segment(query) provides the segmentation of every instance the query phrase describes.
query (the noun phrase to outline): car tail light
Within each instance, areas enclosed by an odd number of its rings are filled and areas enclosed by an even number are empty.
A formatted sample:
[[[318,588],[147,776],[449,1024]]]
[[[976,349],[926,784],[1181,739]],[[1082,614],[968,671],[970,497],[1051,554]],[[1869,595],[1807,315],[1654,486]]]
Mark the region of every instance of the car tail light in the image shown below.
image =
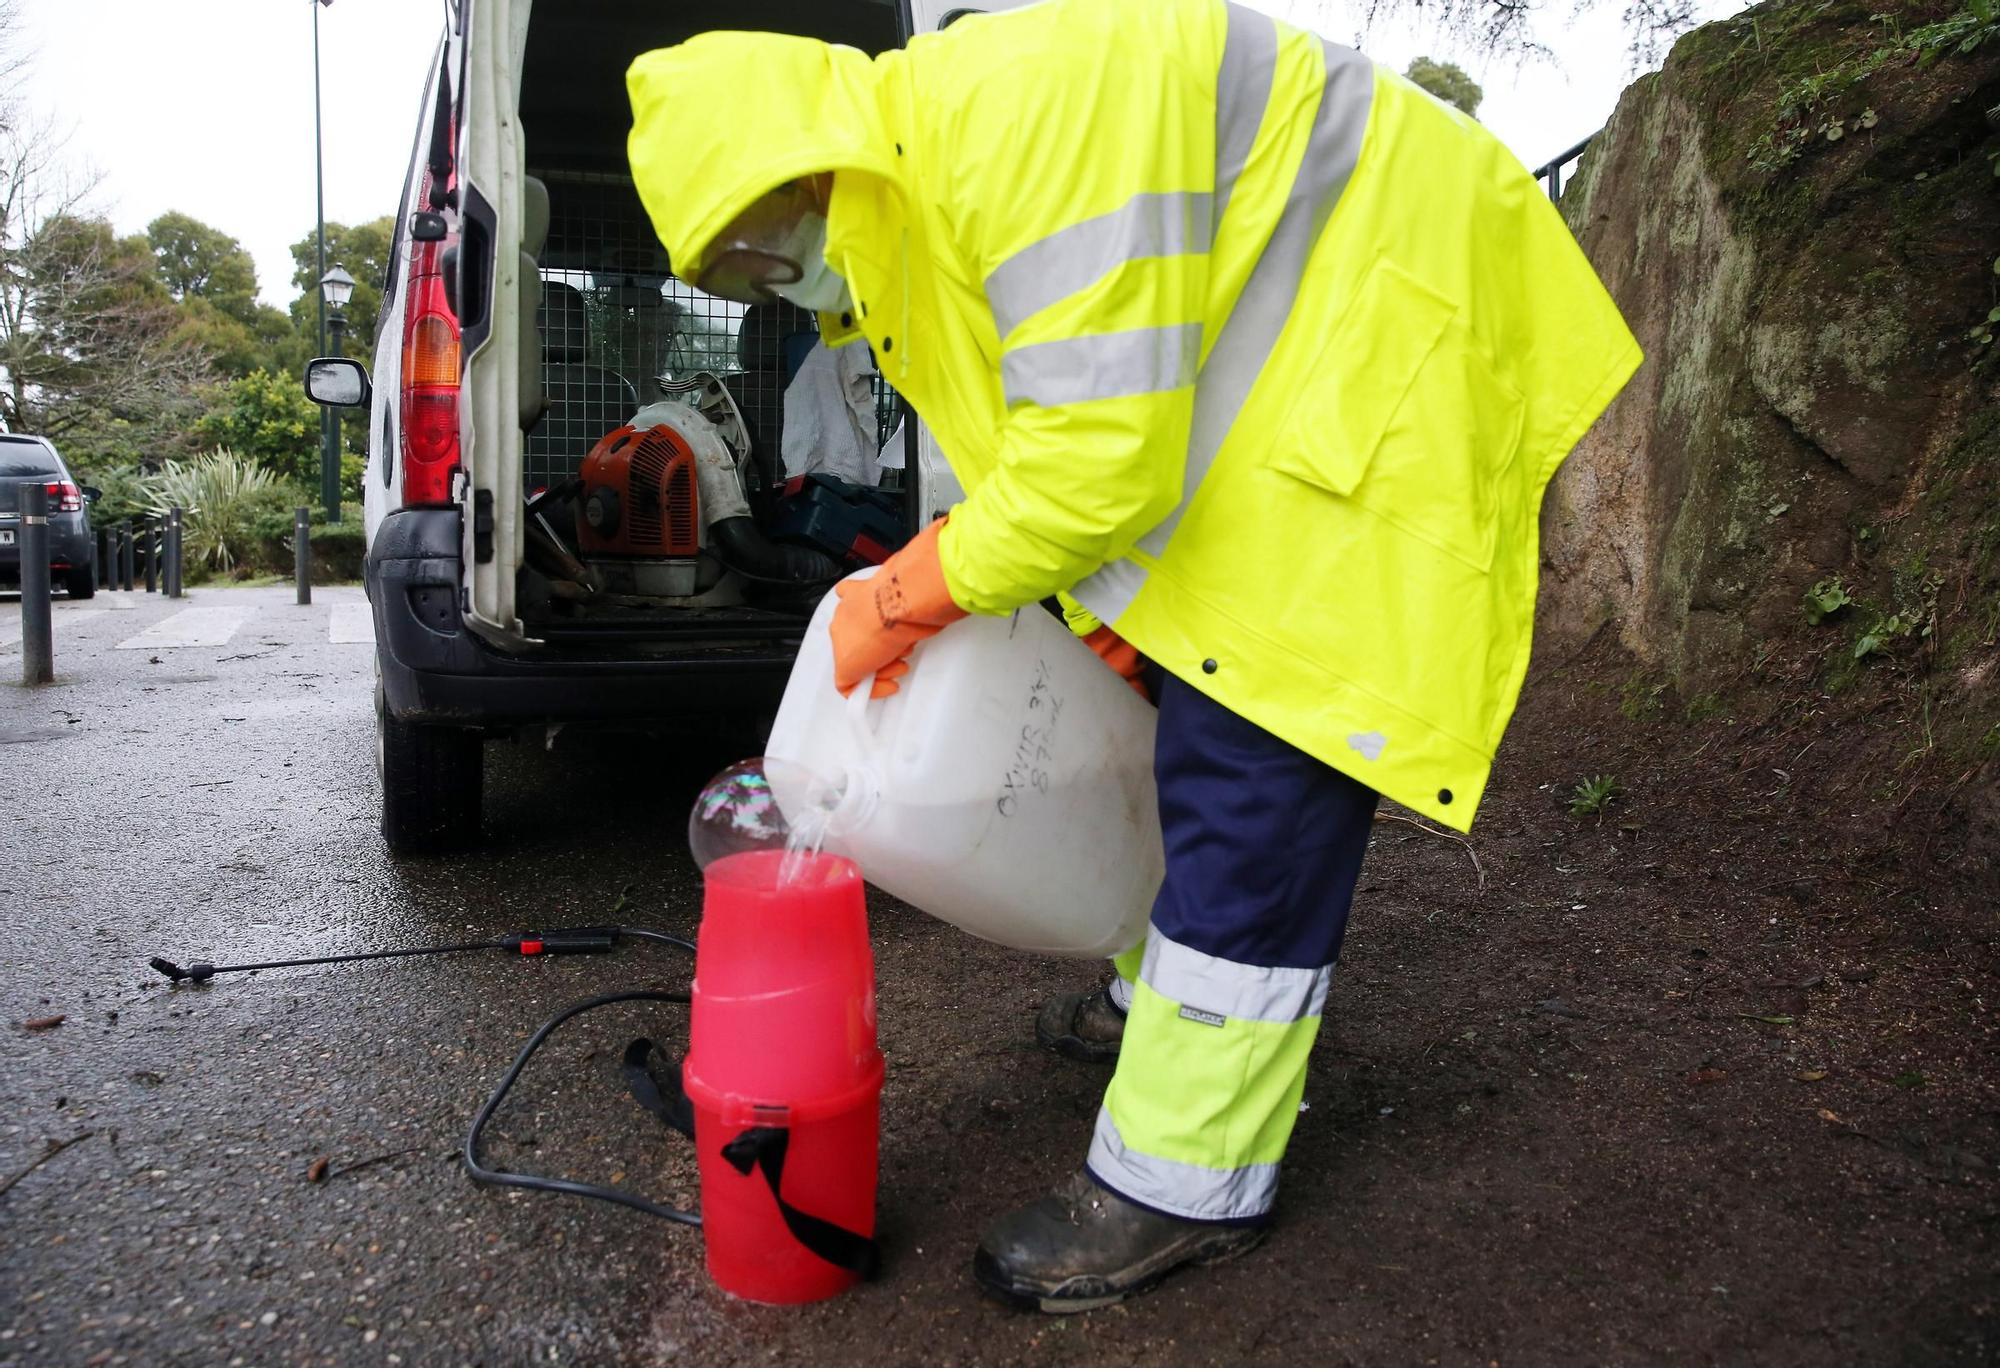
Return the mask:
[[[413,244],[403,338],[401,404],[401,442],[405,506],[435,506],[451,504],[451,480],[461,458],[459,434],[460,336],[457,321],[448,306],[440,264],[444,243],[434,241]]]
[[[46,486],[50,512],[75,512],[83,510],[83,501],[81,491],[78,485],[70,482],[49,482]]]

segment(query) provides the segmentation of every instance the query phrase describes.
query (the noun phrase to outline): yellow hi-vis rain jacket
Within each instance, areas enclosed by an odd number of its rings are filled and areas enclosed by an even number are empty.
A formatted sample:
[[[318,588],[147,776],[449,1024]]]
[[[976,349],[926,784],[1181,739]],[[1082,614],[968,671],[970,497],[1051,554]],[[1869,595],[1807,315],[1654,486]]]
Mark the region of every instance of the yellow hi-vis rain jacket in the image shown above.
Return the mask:
[[[637,59],[627,77],[635,118],[629,149],[637,188],[672,259],[692,263],[740,209],[779,181],[835,170],[827,252],[856,303],[828,332],[866,335],[888,379],[915,405],[967,490],[940,543],[947,585],[962,607],[997,614],[1065,590],[1151,658],[1240,715],[1405,805],[1467,830],[1526,670],[1537,581],[1537,505],[1553,470],[1639,364],[1638,347],[1547,197],[1491,133],[1354,51],[1220,0],[1055,0],[1011,13],[970,18],[879,57],[786,35],[716,32]]]

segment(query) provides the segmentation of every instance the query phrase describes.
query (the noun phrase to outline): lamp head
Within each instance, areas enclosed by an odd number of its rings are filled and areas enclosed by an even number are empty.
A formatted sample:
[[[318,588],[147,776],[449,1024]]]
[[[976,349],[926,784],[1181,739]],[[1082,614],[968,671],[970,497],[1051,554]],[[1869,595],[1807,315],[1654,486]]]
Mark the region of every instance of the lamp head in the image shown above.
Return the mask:
[[[335,265],[326,272],[319,282],[323,297],[328,307],[336,311],[343,310],[352,298],[355,285],[355,279],[339,265]]]

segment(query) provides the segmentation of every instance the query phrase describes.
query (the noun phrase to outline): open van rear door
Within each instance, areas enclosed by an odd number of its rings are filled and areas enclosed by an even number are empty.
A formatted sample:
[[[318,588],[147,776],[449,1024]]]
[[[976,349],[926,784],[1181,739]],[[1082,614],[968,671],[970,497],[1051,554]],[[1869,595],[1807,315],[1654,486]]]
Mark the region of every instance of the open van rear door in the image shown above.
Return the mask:
[[[464,359],[460,407],[464,524],[463,554],[469,595],[465,620],[472,629],[499,646],[517,648],[528,643],[515,609],[516,575],[524,544],[519,352],[523,344],[523,271],[533,267],[522,255],[525,153],[518,117],[518,85],[526,39],[531,0],[462,0],[462,63],[457,171],[460,232],[456,297]]]

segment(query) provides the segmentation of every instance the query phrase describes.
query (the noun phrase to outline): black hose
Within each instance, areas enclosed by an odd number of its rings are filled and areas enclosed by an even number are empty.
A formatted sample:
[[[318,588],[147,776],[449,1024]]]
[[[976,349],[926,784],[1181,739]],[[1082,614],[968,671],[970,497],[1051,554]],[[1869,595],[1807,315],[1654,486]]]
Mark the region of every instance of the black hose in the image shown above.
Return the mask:
[[[577,1181],[485,1168],[476,1154],[483,1129],[511,1090],[529,1060],[556,1028],[571,1018],[601,1006],[628,1001],[689,1002],[688,993],[662,990],[640,990],[600,996],[570,1006],[542,1025],[522,1048],[511,1067],[478,1113],[468,1131],[464,1148],[464,1159],[470,1176],[478,1182],[589,1197],[609,1201],[683,1224],[700,1226],[700,1214],[664,1206],[617,1189]],[[616,936],[653,941],[695,954],[696,944],[679,936],[645,927],[619,926],[614,929]]]
[[[682,950],[689,954],[696,954],[697,948],[694,943],[680,937],[648,928],[625,926],[620,926],[615,929],[619,935],[648,940],[669,945]]]
[[[525,1044],[472,1123],[465,1140],[463,1158],[470,1176],[478,1182],[587,1197],[611,1202],[689,1226],[700,1226],[701,1214],[659,1204],[619,1189],[572,1180],[486,1168],[479,1160],[478,1149],[482,1131],[535,1053],[558,1026],[582,1013],[611,1004],[634,1001],[688,1003],[689,993],[663,990],[640,990],[597,996],[569,1006],[543,1024]],[[620,932],[679,946],[691,951],[693,946],[677,937],[633,928],[620,928]]]
[[[846,574],[845,568],[831,556],[808,547],[770,541],[750,516],[740,515],[715,520],[708,528],[710,547],[729,568],[753,580],[795,585],[835,582]]]

